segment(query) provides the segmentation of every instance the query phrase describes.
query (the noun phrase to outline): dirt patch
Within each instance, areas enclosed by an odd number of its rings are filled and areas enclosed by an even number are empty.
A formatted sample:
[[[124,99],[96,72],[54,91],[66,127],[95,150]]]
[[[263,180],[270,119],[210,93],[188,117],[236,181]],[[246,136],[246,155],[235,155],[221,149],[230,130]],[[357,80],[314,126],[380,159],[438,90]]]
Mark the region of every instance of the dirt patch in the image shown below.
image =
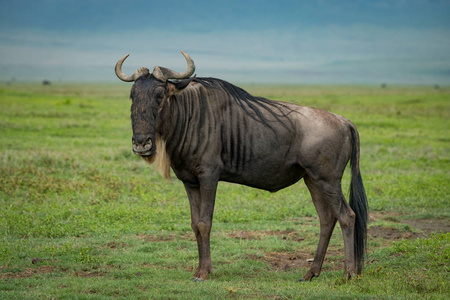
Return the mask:
[[[283,231],[239,231],[228,234],[227,235],[228,237],[236,239],[249,240],[259,240],[263,238],[264,237],[271,236],[275,236],[280,237],[285,240],[302,241],[306,238],[300,236],[298,232],[294,230],[285,230]]]
[[[54,267],[45,265],[46,266],[41,266],[37,268],[27,268],[23,271],[17,272],[9,272],[1,274],[0,272],[0,280],[7,279],[14,279],[27,278],[41,274],[51,273],[54,272]]]
[[[73,275],[77,277],[88,278],[97,278],[105,276],[108,273],[104,271],[99,271],[95,270],[97,271],[75,271],[74,270]]]
[[[127,244],[123,242],[117,242],[114,241],[110,242],[106,244],[105,243],[105,248],[114,249],[112,250],[117,249],[122,249],[128,246],[127,245]]]
[[[286,271],[293,268],[310,268],[313,261],[314,255],[310,254],[310,252],[304,251],[297,251],[294,253],[274,252],[270,252],[266,253],[262,256],[252,255],[249,256],[250,259],[263,261],[269,264],[272,270],[277,271]],[[343,251],[329,249],[326,256],[324,261],[323,270],[339,270],[343,268],[343,261],[340,257],[343,253]]]
[[[161,235],[143,235],[143,234],[138,236],[139,238],[148,242],[162,242],[175,240],[176,236],[175,234]]]
[[[442,219],[413,219],[409,220],[403,220],[402,222],[407,224],[414,228],[418,229],[423,236],[428,236],[432,233],[439,233],[441,232],[446,233],[450,232],[450,223],[448,220]]]
[[[250,259],[263,261],[269,264],[273,270],[278,271],[284,271],[288,270],[292,268],[301,268],[310,266],[312,259],[310,254],[302,253],[298,253],[292,254],[276,252],[270,252],[263,255],[264,256],[250,255],[249,257]]]
[[[164,242],[178,240],[186,240],[195,241],[195,238],[194,233],[188,233],[190,234],[185,233],[180,235],[181,234],[177,234],[171,233],[172,234],[160,235],[146,235],[142,234],[138,236],[139,239],[144,240],[148,242]]]
[[[394,240],[407,239],[411,238],[418,237],[418,234],[409,231],[403,232],[393,228],[381,226],[373,226],[368,229],[368,235],[374,238],[380,238],[388,240]]]
[[[398,224],[405,224],[410,227],[410,229],[400,230],[396,228],[388,226],[370,226],[368,229],[369,236],[376,238],[380,238],[388,240],[395,240],[417,238],[422,238],[430,236],[430,234],[442,232],[446,233],[450,232],[450,222],[445,219],[402,219],[402,216],[395,214],[378,214],[370,214],[369,219],[369,224],[378,220],[384,220]]]

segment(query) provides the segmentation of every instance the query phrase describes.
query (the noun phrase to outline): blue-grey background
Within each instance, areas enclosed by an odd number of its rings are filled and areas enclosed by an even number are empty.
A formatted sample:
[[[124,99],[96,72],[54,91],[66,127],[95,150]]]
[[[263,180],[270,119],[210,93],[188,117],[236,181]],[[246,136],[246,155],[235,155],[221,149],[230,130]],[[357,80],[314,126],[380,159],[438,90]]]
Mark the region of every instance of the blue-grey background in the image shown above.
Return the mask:
[[[197,66],[197,76],[209,76],[221,78],[236,83],[340,84],[450,84],[450,1],[428,0],[353,1],[347,0],[296,1],[280,0],[273,1],[256,0],[144,1],[31,0],[13,1],[0,0],[0,81],[39,81],[47,79],[57,82],[117,82],[113,69],[117,60],[127,53],[131,54],[124,66],[124,72],[131,73],[140,66],[153,67],[158,64],[183,72],[186,63],[179,51],[183,50],[191,55]]]

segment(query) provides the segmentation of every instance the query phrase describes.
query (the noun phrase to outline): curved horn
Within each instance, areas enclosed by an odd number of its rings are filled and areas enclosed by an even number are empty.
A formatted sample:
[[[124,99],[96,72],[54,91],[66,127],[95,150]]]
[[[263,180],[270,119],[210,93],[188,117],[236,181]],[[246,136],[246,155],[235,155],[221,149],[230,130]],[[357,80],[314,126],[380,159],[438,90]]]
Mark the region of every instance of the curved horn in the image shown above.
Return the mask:
[[[187,70],[183,73],[179,73],[163,67],[158,67],[160,66],[155,67],[152,74],[158,79],[162,81],[166,81],[169,79],[185,79],[190,77],[195,71],[195,66],[194,62],[190,56],[186,53],[182,51],[181,52],[185,58],[187,63]]]
[[[135,73],[134,73],[130,76],[127,75],[122,72],[122,67],[123,63],[125,60],[129,55],[130,54],[127,54],[116,63],[115,70],[116,76],[123,81],[128,82],[132,82],[134,81],[141,76],[149,73],[148,69],[144,67],[137,69]]]

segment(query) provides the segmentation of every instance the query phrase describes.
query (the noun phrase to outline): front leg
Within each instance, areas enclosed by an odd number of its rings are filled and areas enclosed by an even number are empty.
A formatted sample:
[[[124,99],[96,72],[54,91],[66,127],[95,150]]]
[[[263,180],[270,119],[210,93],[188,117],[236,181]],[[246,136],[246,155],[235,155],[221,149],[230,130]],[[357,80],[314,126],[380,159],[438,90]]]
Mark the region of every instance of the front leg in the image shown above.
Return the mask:
[[[193,277],[196,280],[208,280],[208,273],[212,273],[212,265],[210,251],[210,235],[212,224],[213,215],[216,191],[217,187],[217,181],[214,185],[194,187],[185,184],[185,188],[187,192],[190,204],[191,216],[191,227],[195,234],[198,246],[199,260],[199,266]]]

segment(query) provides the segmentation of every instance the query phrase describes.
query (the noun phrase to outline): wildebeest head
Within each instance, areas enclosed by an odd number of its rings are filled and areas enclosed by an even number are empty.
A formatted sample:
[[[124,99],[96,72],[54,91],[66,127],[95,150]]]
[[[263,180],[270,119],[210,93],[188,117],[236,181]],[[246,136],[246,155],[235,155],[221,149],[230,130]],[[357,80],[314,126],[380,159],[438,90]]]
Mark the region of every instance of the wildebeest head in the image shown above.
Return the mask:
[[[115,69],[117,77],[123,81],[130,82],[134,82],[130,96],[132,100],[131,111],[131,116],[133,135],[132,140],[133,152],[145,158],[148,162],[152,162],[156,151],[155,132],[158,110],[161,103],[186,86],[193,78],[188,79],[195,71],[195,66],[193,61],[189,55],[182,51],[187,63],[187,70],[183,73],[179,73],[163,67],[156,66],[150,75],[149,69],[144,67],[138,69],[135,73],[130,76],[123,73],[121,69],[123,63],[129,54],[126,55],[117,62]],[[174,83],[169,81],[169,79],[187,79]]]

